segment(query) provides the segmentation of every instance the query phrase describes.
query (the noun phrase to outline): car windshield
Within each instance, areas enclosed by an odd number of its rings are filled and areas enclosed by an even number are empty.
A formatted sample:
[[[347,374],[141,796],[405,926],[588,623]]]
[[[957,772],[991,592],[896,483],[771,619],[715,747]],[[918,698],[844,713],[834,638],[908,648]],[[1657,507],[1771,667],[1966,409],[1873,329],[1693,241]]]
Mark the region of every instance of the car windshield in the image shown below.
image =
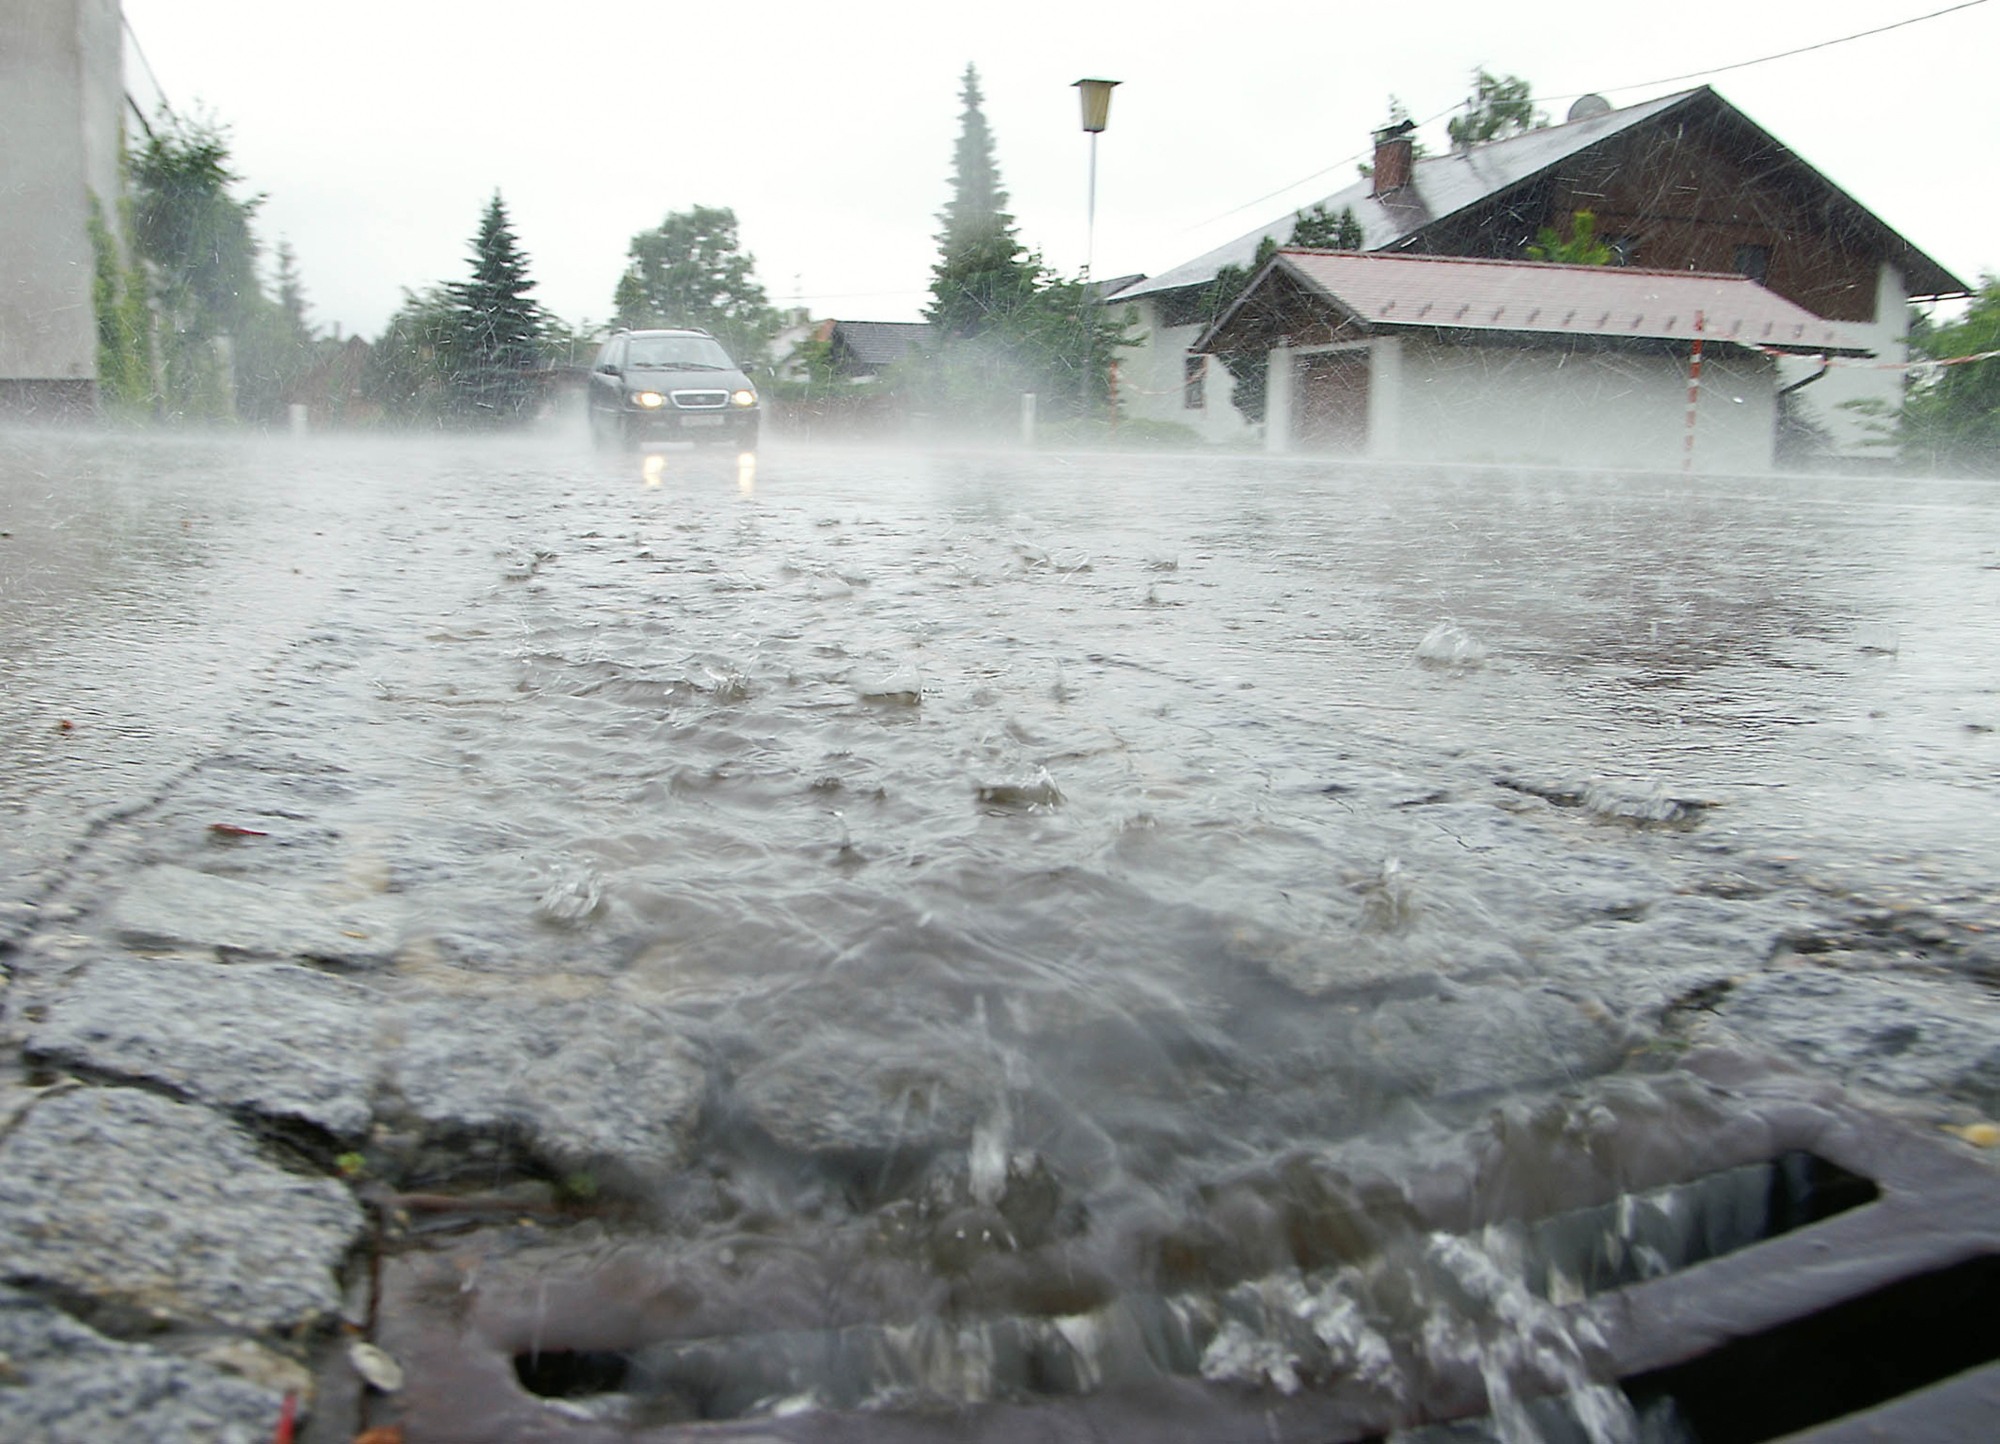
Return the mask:
[[[713,339],[697,336],[637,336],[628,343],[628,368],[640,369],[727,370],[732,364],[724,349]]]

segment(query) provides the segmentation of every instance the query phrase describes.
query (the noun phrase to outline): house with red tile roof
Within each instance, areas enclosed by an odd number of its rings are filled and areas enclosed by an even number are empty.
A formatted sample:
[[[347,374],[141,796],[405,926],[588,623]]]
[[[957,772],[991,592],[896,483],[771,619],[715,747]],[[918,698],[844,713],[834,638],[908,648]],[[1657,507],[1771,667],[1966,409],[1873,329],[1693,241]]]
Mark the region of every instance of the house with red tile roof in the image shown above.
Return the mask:
[[[1768,357],[1769,384],[1789,422],[1815,427],[1832,457],[1871,456],[1871,426],[1854,402],[1893,406],[1900,399],[1910,301],[1967,294],[1967,285],[1707,86],[1616,110],[1589,96],[1562,123],[1441,155],[1417,156],[1407,126],[1378,133],[1371,174],[1320,202],[1332,215],[1350,210],[1361,228],[1363,252],[1396,257],[1453,257],[1521,265],[1544,229],[1568,235],[1577,212],[1589,210],[1614,259],[1605,269],[1742,278],[1811,317],[1832,324],[1858,352],[1822,365],[1815,350]],[[1259,433],[1230,403],[1231,375],[1214,361],[1216,344],[1237,333],[1210,335],[1206,350],[1195,344],[1218,323],[1212,283],[1223,266],[1250,264],[1266,237],[1284,245],[1294,222],[1290,214],[1170,270],[1124,286],[1106,300],[1129,308],[1140,344],[1121,359],[1121,388],[1129,413],[1187,423],[1210,441],[1244,441]],[[1290,261],[1264,300],[1302,279],[1301,263]],[[1663,344],[1668,337],[1600,336],[1597,345]],[[1418,334],[1376,315],[1377,339]],[[1507,342],[1501,349],[1548,351],[1552,341],[1545,335],[1533,347]],[[1266,427],[1265,439],[1283,447],[1299,440]],[[1588,280],[1563,266],[1566,285]],[[1342,285],[1357,285],[1356,272],[1342,271]],[[1390,354],[1371,340],[1366,356]],[[1687,337],[1678,340],[1685,370]]]

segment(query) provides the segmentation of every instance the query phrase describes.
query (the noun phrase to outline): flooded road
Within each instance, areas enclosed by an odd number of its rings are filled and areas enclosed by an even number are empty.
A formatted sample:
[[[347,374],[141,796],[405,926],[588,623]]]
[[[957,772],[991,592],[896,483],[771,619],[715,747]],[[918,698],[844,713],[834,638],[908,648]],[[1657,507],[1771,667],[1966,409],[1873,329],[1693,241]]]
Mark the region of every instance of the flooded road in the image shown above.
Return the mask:
[[[2000,1112],[2000,493],[1974,483],[1393,470],[1257,458],[769,451],[757,460],[589,455],[568,438],[335,444],[9,436],[0,440],[0,642],[7,1024],[19,1092],[72,1080],[287,1131],[285,1167],[367,1198],[502,1198],[565,1222],[474,1232],[492,1279],[490,1328],[528,1338],[555,1312],[628,1319],[627,1337],[563,1343],[572,1375],[520,1383],[597,1438],[681,1421],[1088,1394],[1162,1371],[1287,1397],[1332,1377],[1407,1398],[1422,1321],[1518,1311],[1440,1244],[1422,1257],[1432,1293],[1333,1287],[1425,1166],[1496,1149],[1522,1211],[1605,1202],[1538,1192],[1507,1128],[1558,1135],[1593,1116],[1656,1165],[1606,1166],[1614,1192],[1701,1137],[1680,1059],[1711,1046],[1800,1068],[1931,1130]],[[443,1246],[406,1251],[416,1301]],[[1487,1402],[1511,1418],[1489,1358]],[[1639,1437],[1620,1415],[1590,1437]]]

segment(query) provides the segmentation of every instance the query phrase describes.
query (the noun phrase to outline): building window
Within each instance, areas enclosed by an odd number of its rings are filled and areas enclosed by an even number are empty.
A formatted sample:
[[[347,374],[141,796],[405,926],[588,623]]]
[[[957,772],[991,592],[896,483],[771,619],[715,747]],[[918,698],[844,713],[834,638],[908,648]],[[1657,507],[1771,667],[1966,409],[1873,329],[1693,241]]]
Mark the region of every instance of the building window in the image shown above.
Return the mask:
[[[1738,273],[1761,284],[1767,280],[1770,258],[1770,247],[1766,245],[1746,245],[1736,247],[1733,269]]]
[[[1202,410],[1205,406],[1205,377],[1208,358],[1204,355],[1187,355],[1184,359],[1184,409]]]

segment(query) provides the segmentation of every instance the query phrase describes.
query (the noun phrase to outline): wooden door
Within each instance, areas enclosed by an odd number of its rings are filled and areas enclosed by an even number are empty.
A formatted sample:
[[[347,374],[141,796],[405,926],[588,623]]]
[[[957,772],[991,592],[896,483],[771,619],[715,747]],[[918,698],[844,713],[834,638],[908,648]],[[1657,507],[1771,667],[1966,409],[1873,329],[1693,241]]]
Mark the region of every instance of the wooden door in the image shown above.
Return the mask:
[[[1295,437],[1300,449],[1361,455],[1367,449],[1370,372],[1370,354],[1366,347],[1339,351],[1307,354],[1298,358],[1295,397]]]

